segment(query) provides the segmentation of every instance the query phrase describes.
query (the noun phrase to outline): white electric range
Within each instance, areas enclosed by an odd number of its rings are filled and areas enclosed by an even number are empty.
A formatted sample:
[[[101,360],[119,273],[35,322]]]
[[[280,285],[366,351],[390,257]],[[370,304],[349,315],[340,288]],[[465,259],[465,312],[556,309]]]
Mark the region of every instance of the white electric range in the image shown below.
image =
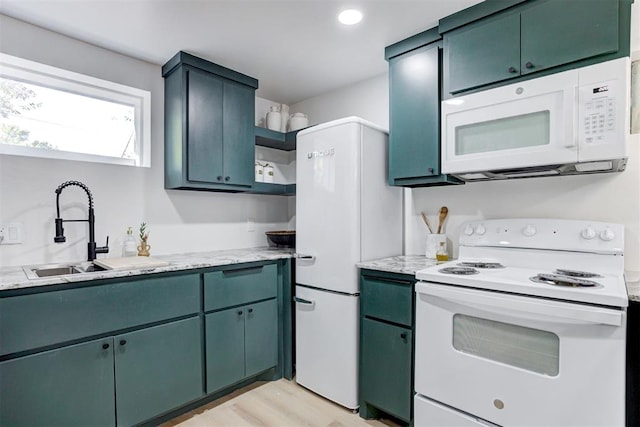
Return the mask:
[[[626,308],[628,303],[624,274],[624,230],[621,225],[598,222],[542,219],[504,219],[469,222],[462,227],[458,260],[437,265],[417,272],[415,383],[415,425],[459,426],[464,425],[543,426],[624,426],[625,397]]]

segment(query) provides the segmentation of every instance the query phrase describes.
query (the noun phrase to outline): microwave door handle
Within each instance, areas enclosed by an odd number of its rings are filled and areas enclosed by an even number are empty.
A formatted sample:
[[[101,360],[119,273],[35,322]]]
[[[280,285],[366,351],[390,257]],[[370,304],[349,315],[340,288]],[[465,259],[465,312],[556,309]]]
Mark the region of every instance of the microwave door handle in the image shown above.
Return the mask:
[[[568,143],[564,146],[567,148],[574,148],[579,146],[580,134],[578,126],[580,117],[579,117],[581,108],[579,103],[580,101],[580,91],[578,86],[574,86],[572,91],[564,91],[570,95],[565,97],[564,109],[571,111],[570,119],[570,123],[567,124],[565,128],[565,132],[568,132]],[[576,108],[573,106],[579,106]]]
[[[529,297],[495,293],[479,290],[472,290],[437,284],[419,282],[416,286],[416,293],[440,298],[461,305],[477,308],[482,308],[513,317],[525,314],[528,318],[533,317],[545,322],[554,319],[566,322],[579,322],[587,324],[602,324],[621,327],[623,319],[623,311],[600,307],[579,305]]]

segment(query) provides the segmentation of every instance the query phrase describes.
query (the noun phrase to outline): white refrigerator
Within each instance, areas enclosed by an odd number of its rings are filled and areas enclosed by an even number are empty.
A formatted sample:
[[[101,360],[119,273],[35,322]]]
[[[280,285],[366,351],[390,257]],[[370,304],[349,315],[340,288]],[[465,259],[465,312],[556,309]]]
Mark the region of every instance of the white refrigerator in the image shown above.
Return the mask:
[[[402,188],[387,186],[387,131],[358,117],[348,117],[312,127],[298,133],[296,161],[296,284],[295,288],[296,352],[296,377],[297,383],[353,411],[358,408],[359,285],[357,262],[402,254]]]

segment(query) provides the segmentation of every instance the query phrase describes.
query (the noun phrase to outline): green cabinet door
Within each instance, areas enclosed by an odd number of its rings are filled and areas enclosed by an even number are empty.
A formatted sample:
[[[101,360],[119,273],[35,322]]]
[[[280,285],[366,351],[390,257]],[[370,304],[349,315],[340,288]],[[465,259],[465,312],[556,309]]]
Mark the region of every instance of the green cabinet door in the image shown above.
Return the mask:
[[[206,382],[206,392],[210,393],[219,390],[244,378],[245,367],[244,352],[244,322],[246,307],[240,307],[219,311],[205,316]]]
[[[113,338],[106,338],[14,359],[0,363],[0,426],[37,426],[41,425],[60,426],[116,426],[115,413],[113,367]]]
[[[117,401],[117,416],[118,426],[131,426],[203,396],[201,332],[200,317],[193,317],[117,336],[114,338],[115,366],[115,378]]]
[[[224,83],[223,110],[223,144],[224,182],[230,184],[250,186],[254,183],[255,177],[254,161],[255,157],[254,123],[255,119],[255,89],[228,81]]]
[[[397,179],[439,175],[440,154],[439,127],[440,114],[439,77],[439,46],[431,45],[394,57],[389,60],[390,96],[389,176],[390,184],[394,184]]]
[[[412,330],[363,317],[361,324],[361,328],[360,402],[365,404],[369,404],[401,419],[408,422],[411,420],[411,406],[413,393],[412,386]]]
[[[222,183],[224,178],[223,165],[223,83],[221,79],[209,73],[193,68],[188,68],[186,72],[187,86],[187,177],[188,181],[211,183]]]
[[[471,89],[487,84],[501,81],[520,75],[520,15],[516,13],[506,13],[487,18],[475,23],[469,24],[444,34],[444,54],[445,92],[452,94]]]
[[[393,55],[389,57],[389,91],[390,128],[388,152],[388,181],[390,185],[413,187],[462,183],[457,179],[440,173],[441,156],[440,151],[440,60],[441,42],[435,42],[415,48],[402,46],[404,41],[386,48],[386,53]]]
[[[278,361],[278,336],[277,303],[274,299],[263,302],[249,305],[246,308],[247,315],[245,321],[245,376],[248,377],[259,373],[277,365]]]
[[[617,52],[619,48],[618,38],[619,30],[619,0],[581,0],[577,1],[559,0],[547,0],[521,11],[521,73],[525,74],[600,55]]]

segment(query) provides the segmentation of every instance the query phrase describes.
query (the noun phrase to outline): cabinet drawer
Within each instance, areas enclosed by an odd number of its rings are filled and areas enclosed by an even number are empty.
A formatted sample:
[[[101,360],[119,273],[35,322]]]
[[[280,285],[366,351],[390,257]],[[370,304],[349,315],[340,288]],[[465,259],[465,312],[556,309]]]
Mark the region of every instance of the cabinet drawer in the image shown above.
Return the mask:
[[[230,269],[204,274],[204,311],[214,310],[247,303],[262,299],[277,297],[277,264],[268,264],[270,265],[252,266]]]
[[[378,278],[366,276],[362,276],[361,291],[361,304],[362,316],[371,317],[409,326],[412,324],[412,312],[413,282],[410,278],[406,280],[400,279]]]
[[[95,335],[182,316],[198,312],[200,299],[199,286],[200,282],[198,274],[144,279],[120,283],[92,286],[5,298],[0,298],[0,355],[18,352]]]

